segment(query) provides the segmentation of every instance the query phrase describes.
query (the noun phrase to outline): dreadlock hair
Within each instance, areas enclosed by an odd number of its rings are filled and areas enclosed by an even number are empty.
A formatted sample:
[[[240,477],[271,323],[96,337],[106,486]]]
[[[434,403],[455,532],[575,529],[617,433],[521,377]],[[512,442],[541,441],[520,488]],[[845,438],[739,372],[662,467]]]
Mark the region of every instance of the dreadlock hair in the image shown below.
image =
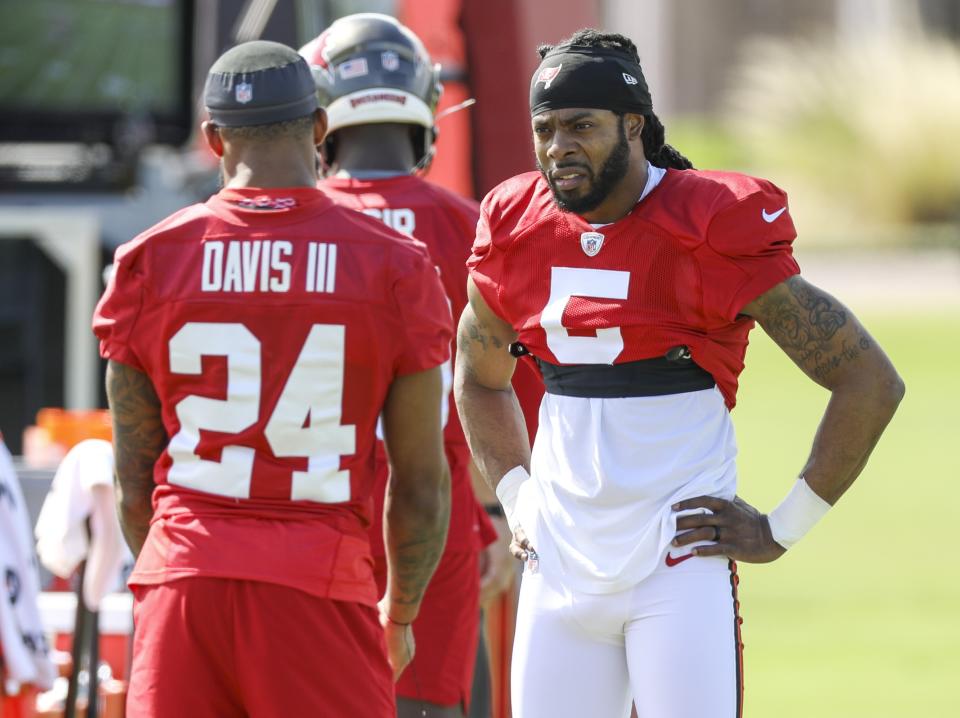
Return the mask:
[[[642,115],[645,120],[641,135],[644,153],[647,159],[655,166],[663,168],[684,169],[693,169],[692,162],[671,145],[665,143],[665,128],[657,116],[651,111]],[[630,56],[640,66],[639,52],[633,41],[622,35],[614,33],[604,33],[589,27],[576,32],[568,38],[561,41],[557,45],[574,45],[617,49]],[[543,44],[536,48],[542,60],[555,46]]]

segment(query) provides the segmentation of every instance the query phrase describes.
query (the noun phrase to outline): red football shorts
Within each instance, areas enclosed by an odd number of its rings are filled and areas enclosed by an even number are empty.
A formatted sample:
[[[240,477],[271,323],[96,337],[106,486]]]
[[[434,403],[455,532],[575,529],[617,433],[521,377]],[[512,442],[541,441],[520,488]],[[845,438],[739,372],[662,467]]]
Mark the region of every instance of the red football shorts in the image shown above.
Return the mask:
[[[165,584],[133,587],[135,628],[133,660],[126,712],[127,717],[169,718],[176,715],[203,718],[316,716],[394,718],[396,709],[383,632],[372,606],[315,597],[300,590],[263,582],[199,577],[178,580]]]
[[[479,634],[479,565],[477,551],[445,551],[425,593],[418,616],[413,625],[415,656],[396,683],[396,695],[403,698],[446,706],[461,705],[468,709]],[[377,557],[375,575],[380,593],[384,594],[386,582],[386,565],[383,557]]]

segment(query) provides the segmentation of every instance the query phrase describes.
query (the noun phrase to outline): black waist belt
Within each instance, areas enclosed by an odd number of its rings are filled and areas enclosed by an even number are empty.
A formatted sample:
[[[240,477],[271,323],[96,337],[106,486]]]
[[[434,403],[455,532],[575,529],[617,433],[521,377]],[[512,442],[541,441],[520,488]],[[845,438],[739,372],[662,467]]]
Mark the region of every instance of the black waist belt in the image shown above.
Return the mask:
[[[665,357],[657,357],[649,359],[612,365],[600,364],[568,365],[555,365],[537,358],[547,393],[584,398],[619,398],[669,395],[709,389],[715,386],[714,377],[689,359],[672,360]]]

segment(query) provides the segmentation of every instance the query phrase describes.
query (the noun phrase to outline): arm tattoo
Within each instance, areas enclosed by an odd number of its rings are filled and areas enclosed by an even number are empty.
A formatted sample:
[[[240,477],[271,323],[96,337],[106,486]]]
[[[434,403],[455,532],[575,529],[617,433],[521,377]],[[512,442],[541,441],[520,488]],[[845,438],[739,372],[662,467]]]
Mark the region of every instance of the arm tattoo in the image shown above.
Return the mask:
[[[787,291],[773,290],[757,299],[758,319],[766,332],[811,377],[821,382],[826,381],[834,370],[846,362],[852,362],[872,347],[872,340],[841,303],[796,275],[782,283]]]
[[[861,333],[855,343],[849,343],[845,338],[841,342],[840,347],[835,349],[833,354],[825,356],[821,353],[814,356],[814,364],[812,371],[814,378],[822,381],[827,379],[833,370],[837,368],[845,361],[851,362],[857,359],[863,351],[870,349],[872,343],[869,337]]]
[[[435,570],[444,549],[449,519],[449,509],[440,516],[434,528],[422,531],[399,542],[394,551],[394,567],[396,572],[395,589],[392,598],[397,605],[408,606],[418,606],[421,602],[427,586]]]
[[[784,348],[793,350],[802,356],[822,350],[846,322],[846,314],[842,308],[834,308],[830,298],[802,281],[796,276],[785,282],[791,297],[777,297],[770,299],[767,314],[771,333],[776,335]]]
[[[106,386],[113,427],[113,441],[115,453],[115,475],[118,491],[118,507],[121,524],[128,543],[136,555],[146,537],[152,512],[151,499],[154,486],[153,473],[155,464],[168,440],[162,423],[160,402],[148,377],[141,372],[112,360],[108,365]]]
[[[503,348],[503,343],[499,338],[492,334],[486,332],[486,327],[478,321],[472,321],[466,328],[467,332],[461,332],[459,336],[458,348],[463,351],[468,351],[471,347],[471,343],[479,344],[482,350],[486,351],[488,346],[498,349]]]

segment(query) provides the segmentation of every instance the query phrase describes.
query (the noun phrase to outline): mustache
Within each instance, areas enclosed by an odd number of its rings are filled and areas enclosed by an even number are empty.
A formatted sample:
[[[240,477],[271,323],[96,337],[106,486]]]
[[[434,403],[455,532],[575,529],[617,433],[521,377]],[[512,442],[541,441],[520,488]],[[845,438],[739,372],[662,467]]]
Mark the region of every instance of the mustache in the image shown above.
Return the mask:
[[[568,169],[580,169],[585,171],[589,173],[591,171],[590,167],[584,164],[578,163],[563,163],[554,165],[553,171],[556,171]]]
[[[552,175],[557,172],[568,169],[574,169],[579,170],[592,180],[595,174],[589,166],[584,164],[573,162],[568,162],[555,165],[549,171],[537,160],[537,166],[543,176],[551,187],[554,187],[555,181]]]

